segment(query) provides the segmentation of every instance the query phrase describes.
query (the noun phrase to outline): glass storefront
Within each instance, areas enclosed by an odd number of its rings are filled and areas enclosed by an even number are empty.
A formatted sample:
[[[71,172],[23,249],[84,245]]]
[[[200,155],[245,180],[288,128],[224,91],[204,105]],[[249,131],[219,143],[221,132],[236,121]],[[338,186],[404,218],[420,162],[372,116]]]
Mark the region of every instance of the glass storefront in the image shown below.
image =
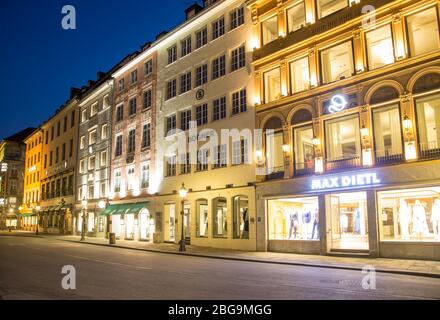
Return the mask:
[[[382,241],[440,241],[440,187],[435,187],[386,191],[378,192],[379,225],[381,238]]]
[[[317,197],[312,197],[310,198],[291,198],[271,200],[268,201],[269,240],[319,240],[319,206]]]
[[[125,238],[128,239],[134,239],[135,231],[135,216],[132,214],[126,214],[124,218],[125,218],[126,231],[126,235]]]
[[[112,219],[112,232],[115,233],[116,238],[120,238],[121,236],[121,215],[113,215],[111,219]]]
[[[152,229],[153,226],[151,222],[151,218],[149,213],[147,209],[143,209],[139,215],[140,233],[140,238],[141,240],[150,241],[151,239],[151,235],[152,235],[154,231]]]

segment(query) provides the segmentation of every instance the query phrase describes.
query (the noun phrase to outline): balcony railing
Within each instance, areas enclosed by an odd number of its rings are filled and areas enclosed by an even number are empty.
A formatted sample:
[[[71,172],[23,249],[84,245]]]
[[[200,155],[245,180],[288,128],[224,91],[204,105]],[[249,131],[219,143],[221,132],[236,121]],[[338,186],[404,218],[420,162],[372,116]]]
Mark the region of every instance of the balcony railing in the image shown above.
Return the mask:
[[[312,162],[302,163],[295,163],[295,176],[300,176],[309,175],[313,174],[315,170],[314,166],[313,161]]]
[[[390,149],[387,149],[383,150],[377,150],[376,153],[376,164],[387,164],[401,162],[405,159],[404,158],[403,153],[396,153],[394,152]]]
[[[284,177],[284,166],[279,166],[277,167],[267,167],[266,171],[267,179],[279,179]]]
[[[326,160],[326,170],[329,171],[336,170],[340,170],[359,167],[362,165],[360,156],[350,156],[352,157],[348,157],[338,158],[330,160]]]
[[[435,142],[421,143],[419,144],[420,156],[420,157],[425,159],[428,158],[435,158],[440,157],[440,145],[436,140]]]

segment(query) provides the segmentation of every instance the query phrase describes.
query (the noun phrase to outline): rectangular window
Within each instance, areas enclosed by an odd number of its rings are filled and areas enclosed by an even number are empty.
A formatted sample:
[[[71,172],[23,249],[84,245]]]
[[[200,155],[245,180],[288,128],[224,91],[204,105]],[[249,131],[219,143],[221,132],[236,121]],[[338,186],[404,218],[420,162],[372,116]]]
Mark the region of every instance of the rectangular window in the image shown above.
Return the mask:
[[[304,2],[300,2],[300,3],[292,7],[287,10],[287,15],[288,33],[292,33],[292,32],[296,31],[305,26],[306,22],[305,15],[305,7]]]
[[[144,68],[144,72],[145,76],[148,76],[152,74],[153,70],[153,61],[151,60],[147,60],[149,61],[145,62]]]
[[[348,1],[346,0],[317,0],[317,4],[318,16],[320,18],[322,18],[342,9],[348,7]]]
[[[192,42],[192,40],[191,36],[188,36],[188,37],[181,41],[181,57],[183,57],[189,54],[192,50],[191,46]]]
[[[353,161],[353,164],[359,164],[360,156],[361,152],[360,139],[359,116],[355,115],[356,116],[349,116],[326,121],[325,125],[326,139],[326,148],[327,162],[334,163],[335,165],[342,161]]]
[[[106,198],[107,196],[107,183],[105,182],[101,182],[100,185],[100,197],[102,198]]]
[[[228,154],[227,149],[227,145],[221,145],[214,148],[214,168],[219,168],[226,167],[227,165]]]
[[[378,215],[380,238],[383,241],[422,242],[440,242],[440,210],[439,185],[434,187],[413,189],[397,190],[378,192]]]
[[[59,161],[59,147],[56,147],[55,162],[56,165]]]
[[[172,99],[172,98],[176,97],[177,93],[177,80],[175,79],[172,80],[167,82],[166,95],[166,100]]]
[[[319,202],[317,197],[311,198],[290,198],[268,201],[268,213],[269,235],[269,240],[297,240],[308,241],[313,240],[317,241],[320,239],[319,218]]]
[[[208,154],[209,150],[207,149],[201,149],[198,151],[197,162],[197,171],[204,171],[208,170],[209,161]]]
[[[200,126],[207,124],[208,120],[208,105],[206,104],[202,104],[204,105],[197,106],[196,109],[196,117],[197,125]]]
[[[130,77],[130,84],[135,84],[137,81],[137,70],[135,70],[131,72]]]
[[[280,98],[281,94],[281,81],[280,70],[281,69],[277,68],[270,71],[264,73],[264,86],[265,102],[268,103],[276,100]]]
[[[268,174],[273,174],[281,172],[284,172],[284,157],[282,149],[283,143],[283,131],[271,131],[267,130],[265,137],[266,160],[267,164],[266,165]]]
[[[85,147],[85,136],[81,136],[80,141],[80,150],[83,150]]]
[[[127,152],[130,153],[134,153],[135,151],[136,132],[133,128],[133,130],[130,130],[128,136],[128,147]]]
[[[91,107],[90,112],[90,117],[92,117],[98,113],[98,102],[94,103]]]
[[[420,147],[420,155],[424,158],[440,155],[440,93],[422,98],[416,100],[417,121],[418,127],[418,132]]]
[[[221,56],[213,60],[212,65],[212,78],[213,80],[221,77],[225,75],[226,71],[226,69],[225,56]]]
[[[65,161],[66,159],[66,145],[67,144],[63,143],[62,148],[62,161]]]
[[[83,111],[82,109],[81,118],[81,122],[83,122],[87,121],[87,109],[86,107]]]
[[[141,179],[141,188],[144,189],[149,187],[149,164],[145,164],[142,166]]]
[[[122,135],[120,135],[116,137],[115,155],[115,157],[118,157],[122,155]]]
[[[234,71],[239,69],[245,67],[246,63],[245,51],[245,47],[244,45],[232,51],[231,56],[231,70]]]
[[[242,7],[235,10],[230,13],[230,30],[232,30],[243,24],[244,24],[244,8]]]
[[[208,39],[207,34],[208,32],[207,27],[204,27],[204,28],[196,32],[196,48],[198,49],[202,47],[207,44]]]
[[[119,105],[117,108],[116,113],[116,122],[119,122],[123,120],[124,114],[124,109],[123,105]]]
[[[278,30],[278,18],[276,15],[262,22],[261,26],[262,30],[261,35],[262,33],[262,41],[263,45],[265,45],[274,41],[278,39],[279,35]]]
[[[177,46],[175,45],[171,47],[167,50],[168,52],[168,64],[170,64],[176,61],[177,59]]]
[[[143,126],[142,139],[142,148],[149,148],[151,145],[151,127],[150,123],[148,123]]]
[[[88,199],[93,199],[95,198],[94,191],[94,185],[90,185],[89,187],[88,185]],[[89,221],[89,227],[91,226]],[[89,217],[90,219],[90,216]]]
[[[168,135],[171,131],[173,131],[177,128],[176,125],[176,115],[172,115],[168,117],[167,116],[166,123],[166,133],[164,134]]]
[[[407,17],[406,21],[407,23],[409,44],[411,56],[416,56],[439,49],[440,45],[437,10],[435,6],[414,14]]]
[[[180,112],[180,121],[181,127],[180,125],[181,130],[185,131],[189,129],[191,118],[191,109],[190,109],[188,110],[187,110]]]
[[[120,171],[116,171],[115,173],[115,177],[114,190],[116,192],[120,192],[121,188],[121,173]]]
[[[88,171],[96,170],[95,169],[96,162],[96,158],[95,156],[91,156],[90,158],[89,156],[88,163]]]
[[[310,88],[309,65],[308,57],[304,57],[304,58],[294,61],[290,65],[290,69],[291,89],[292,93],[296,93],[304,91]]]
[[[103,99],[103,109],[108,109],[106,108],[110,107],[110,99],[109,94],[106,94]]]
[[[382,27],[368,32],[366,34],[367,56],[369,69],[372,70],[395,62],[391,25],[386,25]]]
[[[101,140],[104,140],[108,138],[108,124],[103,124],[101,127]]]
[[[136,114],[137,108],[137,98],[133,98],[129,100],[129,116],[132,116]]]
[[[181,156],[181,169],[180,174],[186,174],[191,173],[191,160],[190,153],[188,153]]]
[[[214,100],[213,103],[213,119],[214,121],[226,118],[226,97],[222,97],[222,98]]]
[[[191,90],[192,81],[191,78],[191,72],[187,72],[189,73],[182,74],[180,77],[180,94],[182,94]]]
[[[59,121],[58,120],[57,127],[57,137],[59,137],[61,132],[61,126]]]
[[[232,164],[234,165],[247,164],[249,159],[248,154],[248,149],[247,140],[243,139],[238,141],[233,141],[232,150]]]
[[[97,141],[97,133],[96,129],[89,132],[89,145],[92,145],[96,143]]]
[[[196,87],[206,84],[208,80],[208,67],[207,63],[196,68]]]
[[[51,141],[55,140],[54,139],[54,137],[55,129],[53,125],[51,128]]]
[[[166,157],[166,176],[168,177],[177,175],[176,174],[176,156],[169,156],[171,157]]]
[[[70,159],[73,155],[73,146],[74,148],[73,143],[73,139],[70,140],[69,153],[69,154]]]
[[[75,111],[74,109],[71,113],[71,127],[72,129],[75,125]]]
[[[218,38],[224,35],[225,33],[225,22],[224,17],[222,17],[216,21],[212,24],[212,38],[213,40]]]
[[[144,92],[143,97],[143,108],[146,109],[151,108],[152,104],[152,90],[148,90]]]
[[[232,113],[233,115],[248,111],[247,110],[247,104],[246,89],[243,89],[243,90],[236,92],[232,94]]]
[[[228,225],[227,217],[228,213],[227,204],[227,198],[215,198],[213,201],[213,238],[227,238],[228,229],[227,225]]]
[[[354,73],[353,53],[352,40],[348,41],[328,49],[322,51],[321,55],[322,75],[324,83],[328,83],[340,80],[351,77]]]
[[[125,81],[124,79],[120,79],[118,83],[118,87],[119,91],[123,91],[125,88]]]
[[[376,160],[377,163],[399,160],[403,159],[402,135],[400,115],[400,110],[398,105],[393,105],[385,107],[373,109],[374,140],[375,144]]]
[[[101,167],[105,167],[107,164],[107,151],[105,150],[101,152],[100,157],[100,165]]]
[[[127,191],[133,191],[135,186],[135,181],[134,177],[135,169],[133,168],[129,168],[127,171]]]
[[[66,115],[64,118],[63,132],[66,132],[67,130],[67,120],[68,122],[67,117]]]
[[[315,148],[313,142],[314,135],[312,126],[304,126],[299,128],[295,128],[293,131],[294,146],[295,158],[295,175],[307,174],[308,173],[313,173],[314,169]]]
[[[83,192],[83,188],[82,186],[78,188],[78,199],[83,200],[84,198]]]

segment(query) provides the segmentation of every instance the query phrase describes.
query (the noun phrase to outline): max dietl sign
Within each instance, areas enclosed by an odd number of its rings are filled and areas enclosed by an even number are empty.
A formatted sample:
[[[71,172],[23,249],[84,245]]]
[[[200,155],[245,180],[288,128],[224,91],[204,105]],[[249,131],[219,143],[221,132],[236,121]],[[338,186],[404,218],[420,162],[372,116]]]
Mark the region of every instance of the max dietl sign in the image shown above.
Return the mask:
[[[319,191],[332,189],[347,188],[353,188],[366,187],[380,185],[381,181],[375,172],[369,172],[367,173],[363,173],[348,175],[346,174],[335,176],[323,178],[316,178],[312,180],[311,185],[311,191]]]

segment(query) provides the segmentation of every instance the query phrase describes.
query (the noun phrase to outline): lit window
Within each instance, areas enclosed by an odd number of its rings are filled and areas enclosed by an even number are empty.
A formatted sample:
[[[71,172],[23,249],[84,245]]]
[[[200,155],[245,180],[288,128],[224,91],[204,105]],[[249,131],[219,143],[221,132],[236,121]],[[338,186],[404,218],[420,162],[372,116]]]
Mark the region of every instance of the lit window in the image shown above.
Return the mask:
[[[322,18],[342,9],[346,7],[348,7],[348,1],[346,0],[319,0],[317,1],[318,17]]]
[[[95,103],[91,106],[90,116],[92,117],[98,113],[98,104],[97,102]]]
[[[389,24],[378,29],[366,33],[366,40],[368,60],[369,69],[372,70],[395,62],[391,27]]]
[[[103,140],[108,138],[108,124],[103,124],[101,127],[101,139]]]
[[[325,124],[326,140],[326,153],[328,162],[337,162],[341,160],[358,160],[361,153],[360,138],[359,119],[358,115],[354,115],[327,121]]]
[[[248,208],[249,202],[247,197],[242,196],[238,196],[233,198],[233,239],[249,239],[249,212]]]
[[[209,217],[208,212],[208,201],[204,199],[201,199],[196,201],[196,214],[197,224],[196,222],[197,228],[197,237],[208,237],[209,233],[208,232],[208,228],[209,224],[208,221]]]
[[[212,38],[213,40],[218,38],[223,35],[224,35],[225,31],[225,28],[224,17],[223,17],[219,19],[212,24],[212,33],[213,31]]]
[[[301,28],[306,25],[305,18],[305,9],[304,2],[302,2],[292,7],[287,10],[287,14],[288,32],[290,33],[295,31]]]
[[[283,134],[282,130],[278,129],[276,131],[270,130],[266,132],[266,159],[267,173],[272,174],[282,172],[284,172],[284,157],[282,148],[283,144]]]
[[[227,238],[227,202],[226,198],[214,198],[212,207],[213,209],[212,215],[213,219],[213,236],[216,238]]]
[[[340,80],[351,77],[354,73],[353,52],[352,43],[353,42],[349,41],[322,51],[321,55],[323,83],[328,83]]]
[[[96,143],[97,141],[97,131],[95,130],[91,130],[93,131],[89,132],[89,145],[92,145]]]
[[[407,17],[407,24],[409,44],[411,56],[416,56],[436,50],[440,47],[440,42],[439,35],[437,11],[436,7],[431,7],[431,8]]]
[[[202,47],[207,44],[207,38],[208,38],[207,34],[208,32],[207,27],[205,27],[197,32],[196,33],[196,48],[198,49]]]
[[[279,36],[278,31],[278,16],[274,16],[262,22],[262,39],[263,45],[265,45],[276,40]]]
[[[292,93],[295,93],[307,90],[310,86],[309,65],[308,60],[308,56],[303,58],[295,61],[290,64],[290,68],[291,88]]]
[[[440,95],[438,94],[433,95],[422,98],[416,100],[417,119],[420,148],[421,157],[431,157],[436,155],[440,155]]]
[[[183,57],[191,53],[191,45],[192,41],[191,40],[191,36],[188,36],[187,38],[182,41],[181,42],[181,56]]]
[[[246,64],[245,47],[244,45],[236,49],[231,52],[231,70],[234,71],[239,69],[245,67]]]
[[[231,24],[230,29],[232,30],[243,24],[244,24],[244,9],[245,8],[241,7],[230,13],[230,18]]]
[[[313,126],[302,126],[294,129],[294,133],[295,167],[295,174],[300,175],[298,174],[305,173],[309,173],[313,172],[314,164],[314,154],[315,154],[313,141],[314,137],[313,132]]]
[[[265,102],[268,103],[276,100],[280,98],[281,94],[281,85],[280,70],[281,69],[277,68],[270,71],[264,73],[264,84]]]

